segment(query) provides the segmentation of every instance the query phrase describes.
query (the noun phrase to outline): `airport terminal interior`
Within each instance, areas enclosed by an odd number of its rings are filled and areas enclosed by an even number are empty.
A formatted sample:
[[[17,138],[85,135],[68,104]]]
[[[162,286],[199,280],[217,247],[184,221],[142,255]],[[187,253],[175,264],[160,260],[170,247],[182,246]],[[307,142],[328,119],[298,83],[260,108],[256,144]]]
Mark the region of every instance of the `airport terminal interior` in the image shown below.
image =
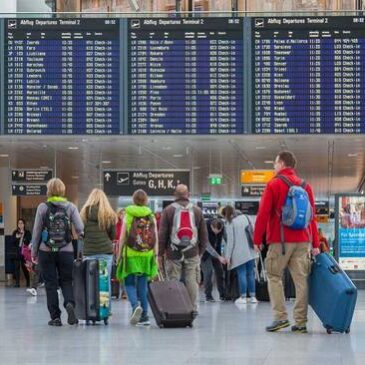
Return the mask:
[[[0,364],[184,364],[275,365],[289,362],[296,365],[365,365],[365,0],[0,0]],[[113,227],[103,230],[100,216],[94,221],[82,209],[94,188],[111,203]],[[133,193],[140,188],[149,196],[145,215],[132,215]],[[286,205],[294,202],[292,213],[304,222],[299,228],[286,221],[274,204]],[[280,176],[290,169],[306,182],[292,190]],[[87,229],[93,221],[102,235],[100,246],[93,253],[87,243],[97,239]],[[141,262],[151,256],[149,271],[129,271],[136,254]],[[309,247],[301,257],[308,264],[306,273],[296,253],[288,254],[290,244]],[[155,252],[165,235],[172,254],[180,255],[178,260]],[[282,239],[282,231],[290,234],[283,252],[273,252]],[[280,309],[277,287],[285,298],[288,317]],[[52,184],[54,178],[62,180],[66,189],[64,196]],[[62,314],[54,313],[50,302],[58,299]],[[193,207],[181,208],[178,202],[188,197]],[[298,319],[302,308],[308,308],[308,321]],[[59,218],[63,225],[54,237],[53,226]],[[290,271],[278,268],[286,256]],[[258,254],[258,241],[269,244]],[[289,198],[288,189],[302,195]],[[298,162],[292,167],[289,150]],[[56,246],[60,230],[67,231]],[[93,202],[99,213],[105,205]],[[191,236],[178,236],[186,228]],[[184,269],[172,280],[179,265]],[[149,248],[140,249],[138,238]],[[299,240],[304,230],[308,239]],[[62,261],[67,256],[69,266]]]

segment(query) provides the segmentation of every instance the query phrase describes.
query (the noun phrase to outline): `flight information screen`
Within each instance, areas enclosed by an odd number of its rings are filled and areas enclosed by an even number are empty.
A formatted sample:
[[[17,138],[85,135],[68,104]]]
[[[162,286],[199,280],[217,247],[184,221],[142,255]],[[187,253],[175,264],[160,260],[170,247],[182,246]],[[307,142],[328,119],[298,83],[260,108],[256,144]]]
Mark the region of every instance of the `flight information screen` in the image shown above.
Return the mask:
[[[263,134],[319,134],[323,133],[334,134],[352,134],[365,133],[365,17],[298,17],[290,18],[275,17],[271,18],[252,18],[253,82],[253,97],[254,133]]]
[[[128,79],[129,97],[129,122],[128,129],[130,134],[230,134],[243,133],[243,28],[242,19],[230,18],[154,19],[129,19],[128,49],[129,53],[129,75]]]
[[[119,22],[114,19],[5,19],[5,26],[5,134],[20,135],[72,135],[76,134],[95,135],[120,134],[120,85]]]

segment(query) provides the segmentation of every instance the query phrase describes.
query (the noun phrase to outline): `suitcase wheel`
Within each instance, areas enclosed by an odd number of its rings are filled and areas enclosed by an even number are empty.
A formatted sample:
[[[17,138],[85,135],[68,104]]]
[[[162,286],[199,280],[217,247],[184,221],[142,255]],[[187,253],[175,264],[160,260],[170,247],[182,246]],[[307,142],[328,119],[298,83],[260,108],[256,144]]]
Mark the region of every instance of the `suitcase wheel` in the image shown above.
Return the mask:
[[[332,334],[332,329],[331,328],[327,328],[327,334]]]
[[[193,324],[192,323],[188,325],[189,328],[193,328]]]
[[[104,324],[107,325],[108,325],[108,318],[104,318]]]
[[[96,321],[94,319],[92,322],[92,325],[95,325],[96,323]]]
[[[89,326],[90,325],[90,321],[88,320],[86,320],[86,326]]]
[[[163,324],[159,324],[159,328],[164,328],[164,325]]]
[[[348,334],[350,333],[350,328],[349,328],[345,330],[345,333]]]

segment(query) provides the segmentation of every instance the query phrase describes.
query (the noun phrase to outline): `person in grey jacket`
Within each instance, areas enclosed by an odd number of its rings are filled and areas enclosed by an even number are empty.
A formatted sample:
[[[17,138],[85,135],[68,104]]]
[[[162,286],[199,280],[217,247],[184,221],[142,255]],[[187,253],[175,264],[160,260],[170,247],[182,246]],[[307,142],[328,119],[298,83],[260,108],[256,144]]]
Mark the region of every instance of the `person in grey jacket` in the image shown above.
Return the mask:
[[[234,302],[237,304],[247,304],[247,290],[249,293],[251,303],[257,303],[255,292],[255,259],[257,258],[257,254],[252,247],[250,248],[246,235],[245,229],[249,223],[248,216],[241,214],[237,214],[232,206],[226,206],[223,211],[223,214],[226,220],[225,228],[226,234],[226,247],[225,254],[228,270],[236,270],[239,286],[240,297]]]
[[[71,325],[78,323],[74,309],[75,304],[74,302],[72,278],[74,255],[73,250],[71,230],[71,225],[73,225],[79,238],[83,236],[84,226],[79,213],[75,205],[67,201],[65,197],[65,185],[59,178],[53,178],[47,184],[47,202],[39,205],[37,209],[32,238],[32,263],[39,264],[40,272],[45,283],[47,298],[47,304],[51,319],[48,323],[51,326],[62,326],[58,294],[57,290],[60,284],[64,300],[64,306],[68,315],[68,323]]]

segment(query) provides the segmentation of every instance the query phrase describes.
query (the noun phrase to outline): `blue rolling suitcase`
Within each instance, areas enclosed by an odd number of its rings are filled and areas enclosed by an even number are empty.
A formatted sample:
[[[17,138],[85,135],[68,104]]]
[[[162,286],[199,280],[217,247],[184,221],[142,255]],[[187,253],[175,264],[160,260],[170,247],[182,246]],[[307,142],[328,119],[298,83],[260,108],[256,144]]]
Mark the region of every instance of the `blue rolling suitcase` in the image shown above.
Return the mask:
[[[326,253],[322,253],[316,257],[309,280],[309,303],[321,321],[329,334],[333,332],[344,332],[349,333],[357,298],[357,289],[346,273],[342,270],[332,256]]]

